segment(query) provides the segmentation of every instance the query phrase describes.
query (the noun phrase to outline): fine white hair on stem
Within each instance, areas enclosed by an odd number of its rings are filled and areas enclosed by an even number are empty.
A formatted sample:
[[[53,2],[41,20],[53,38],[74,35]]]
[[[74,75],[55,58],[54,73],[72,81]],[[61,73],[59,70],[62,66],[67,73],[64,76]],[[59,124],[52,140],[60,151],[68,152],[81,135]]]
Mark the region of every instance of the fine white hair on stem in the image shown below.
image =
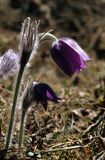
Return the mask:
[[[33,97],[32,90],[33,85],[31,81],[29,80],[27,84],[24,89],[22,96],[21,102],[21,106],[22,108],[20,109],[25,110],[27,111],[28,107],[29,108],[33,101]]]
[[[40,22],[40,20],[36,21],[32,24],[34,25],[35,23],[36,28],[35,26],[35,31],[33,27],[33,33],[35,33],[33,39],[34,44],[33,42],[33,48],[32,53],[30,57],[31,60],[33,57],[34,56],[37,54],[37,50],[39,45],[39,38],[38,29]]]
[[[16,72],[19,68],[19,55],[16,53],[15,52],[13,49],[8,49],[10,50],[6,51],[4,55],[0,57],[0,78],[6,78],[11,75],[16,73]]]

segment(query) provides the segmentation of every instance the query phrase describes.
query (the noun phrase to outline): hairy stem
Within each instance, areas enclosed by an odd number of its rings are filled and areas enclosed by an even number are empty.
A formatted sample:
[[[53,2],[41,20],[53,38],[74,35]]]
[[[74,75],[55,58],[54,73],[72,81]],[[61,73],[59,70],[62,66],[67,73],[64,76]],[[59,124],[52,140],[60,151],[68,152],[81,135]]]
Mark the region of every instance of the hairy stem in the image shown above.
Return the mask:
[[[58,40],[58,38],[52,34],[50,33],[45,34],[50,37],[56,41]]]
[[[23,143],[24,135],[24,124],[25,126],[24,122],[25,124],[25,119],[26,111],[24,110],[22,110],[21,121],[20,128],[19,137],[19,141],[18,146],[19,148],[23,147]]]
[[[58,39],[58,38],[49,32],[45,33],[42,33],[42,37],[41,34],[38,36],[41,36],[40,40],[42,41],[47,37],[51,38],[52,40],[57,41]]]
[[[6,143],[6,148],[8,148],[10,144],[12,133],[13,126],[15,115],[15,111],[17,99],[20,85],[23,73],[24,69],[24,67],[20,67],[20,68],[17,79],[15,91],[13,101],[11,115],[9,125],[7,136]]]

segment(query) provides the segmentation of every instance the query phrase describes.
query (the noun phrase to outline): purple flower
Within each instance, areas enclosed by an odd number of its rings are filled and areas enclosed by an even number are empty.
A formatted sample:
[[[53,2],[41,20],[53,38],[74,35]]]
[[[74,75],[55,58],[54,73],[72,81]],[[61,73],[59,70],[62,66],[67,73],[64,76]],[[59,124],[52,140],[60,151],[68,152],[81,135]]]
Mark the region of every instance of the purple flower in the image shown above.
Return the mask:
[[[45,110],[47,109],[48,101],[51,101],[57,103],[59,102],[60,98],[58,98],[54,92],[49,85],[48,85],[44,83],[39,83],[33,82],[33,94],[34,102],[35,100],[38,105],[39,103],[43,105],[41,106],[43,106]]]
[[[48,101],[51,101],[57,103],[59,102],[60,98],[59,99],[49,85],[48,85],[44,83],[40,83],[34,82],[32,83],[27,84],[23,93],[22,104],[22,109],[27,111],[27,110],[31,105],[32,103],[36,102],[37,104],[41,103],[45,110],[47,109]]]
[[[12,49],[9,49],[4,55],[0,57],[0,78],[4,78],[7,77],[12,74],[16,73],[17,69],[18,71],[19,65],[19,57],[17,53],[14,53],[16,52]]]
[[[61,68],[61,71],[62,69],[64,73],[70,76],[74,74],[76,72],[78,72],[85,68],[86,68],[86,61],[89,61],[90,59],[89,57],[85,52],[73,39],[67,38],[61,38],[59,39],[52,44],[51,53],[52,57],[57,65]]]

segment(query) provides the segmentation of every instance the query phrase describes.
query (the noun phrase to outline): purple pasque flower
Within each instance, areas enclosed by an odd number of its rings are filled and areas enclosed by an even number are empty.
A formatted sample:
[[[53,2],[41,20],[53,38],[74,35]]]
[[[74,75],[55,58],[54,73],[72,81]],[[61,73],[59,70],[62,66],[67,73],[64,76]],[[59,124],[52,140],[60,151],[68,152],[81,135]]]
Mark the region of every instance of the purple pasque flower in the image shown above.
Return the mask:
[[[19,68],[19,55],[12,49],[8,49],[10,50],[6,51],[4,55],[0,57],[0,78],[5,78],[12,74],[16,73],[16,72]]]
[[[48,101],[51,101],[57,103],[59,102],[60,98],[57,97],[55,93],[49,85],[45,83],[40,83],[34,82],[32,83],[28,83],[23,93],[22,104],[22,109],[27,111],[27,110],[31,105],[32,103],[36,102],[38,105],[39,103],[44,107],[45,111],[47,109]]]
[[[69,38],[61,38],[59,39],[52,44],[51,53],[51,55],[56,64],[57,64],[64,73],[70,76],[74,74],[76,72],[78,72],[85,68],[86,68],[86,61],[89,61],[90,59],[88,55],[86,53],[73,39]]]
[[[48,101],[51,101],[57,103],[59,102],[60,98],[57,97],[55,93],[49,85],[45,83],[39,83],[33,82],[33,94],[34,102],[35,100],[38,105],[39,103],[43,105],[41,106],[43,106],[45,110],[47,109]]]
[[[19,51],[21,55],[20,62],[20,63],[23,67],[25,66],[32,55],[33,51],[35,54],[38,46],[38,31],[39,21],[31,21],[30,17],[27,17],[24,21],[22,25],[21,33],[20,36]]]

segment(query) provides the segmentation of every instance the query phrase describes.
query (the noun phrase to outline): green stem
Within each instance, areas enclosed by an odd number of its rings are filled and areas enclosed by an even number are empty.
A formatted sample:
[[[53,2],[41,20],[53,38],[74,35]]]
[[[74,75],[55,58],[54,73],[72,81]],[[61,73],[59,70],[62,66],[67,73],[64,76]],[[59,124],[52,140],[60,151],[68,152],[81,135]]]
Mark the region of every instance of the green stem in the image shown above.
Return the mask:
[[[51,38],[55,41],[59,40],[58,39],[57,37],[52,34],[48,32],[44,34],[43,35],[41,38],[42,41],[46,36],[47,38],[47,36]]]
[[[22,110],[21,121],[20,128],[19,137],[19,141],[18,145],[20,146],[18,146],[19,148],[23,147],[23,143],[24,131],[24,126],[25,120],[26,110]]]
[[[12,108],[10,120],[9,125],[7,137],[6,142],[6,148],[8,148],[10,144],[12,134],[12,130],[15,116],[15,111],[17,99],[20,85],[22,76],[23,75],[24,67],[20,67],[20,68],[17,79],[15,91],[14,96]]]
[[[46,35],[50,37],[56,41],[58,40],[58,38],[52,34],[50,33],[46,33]]]

